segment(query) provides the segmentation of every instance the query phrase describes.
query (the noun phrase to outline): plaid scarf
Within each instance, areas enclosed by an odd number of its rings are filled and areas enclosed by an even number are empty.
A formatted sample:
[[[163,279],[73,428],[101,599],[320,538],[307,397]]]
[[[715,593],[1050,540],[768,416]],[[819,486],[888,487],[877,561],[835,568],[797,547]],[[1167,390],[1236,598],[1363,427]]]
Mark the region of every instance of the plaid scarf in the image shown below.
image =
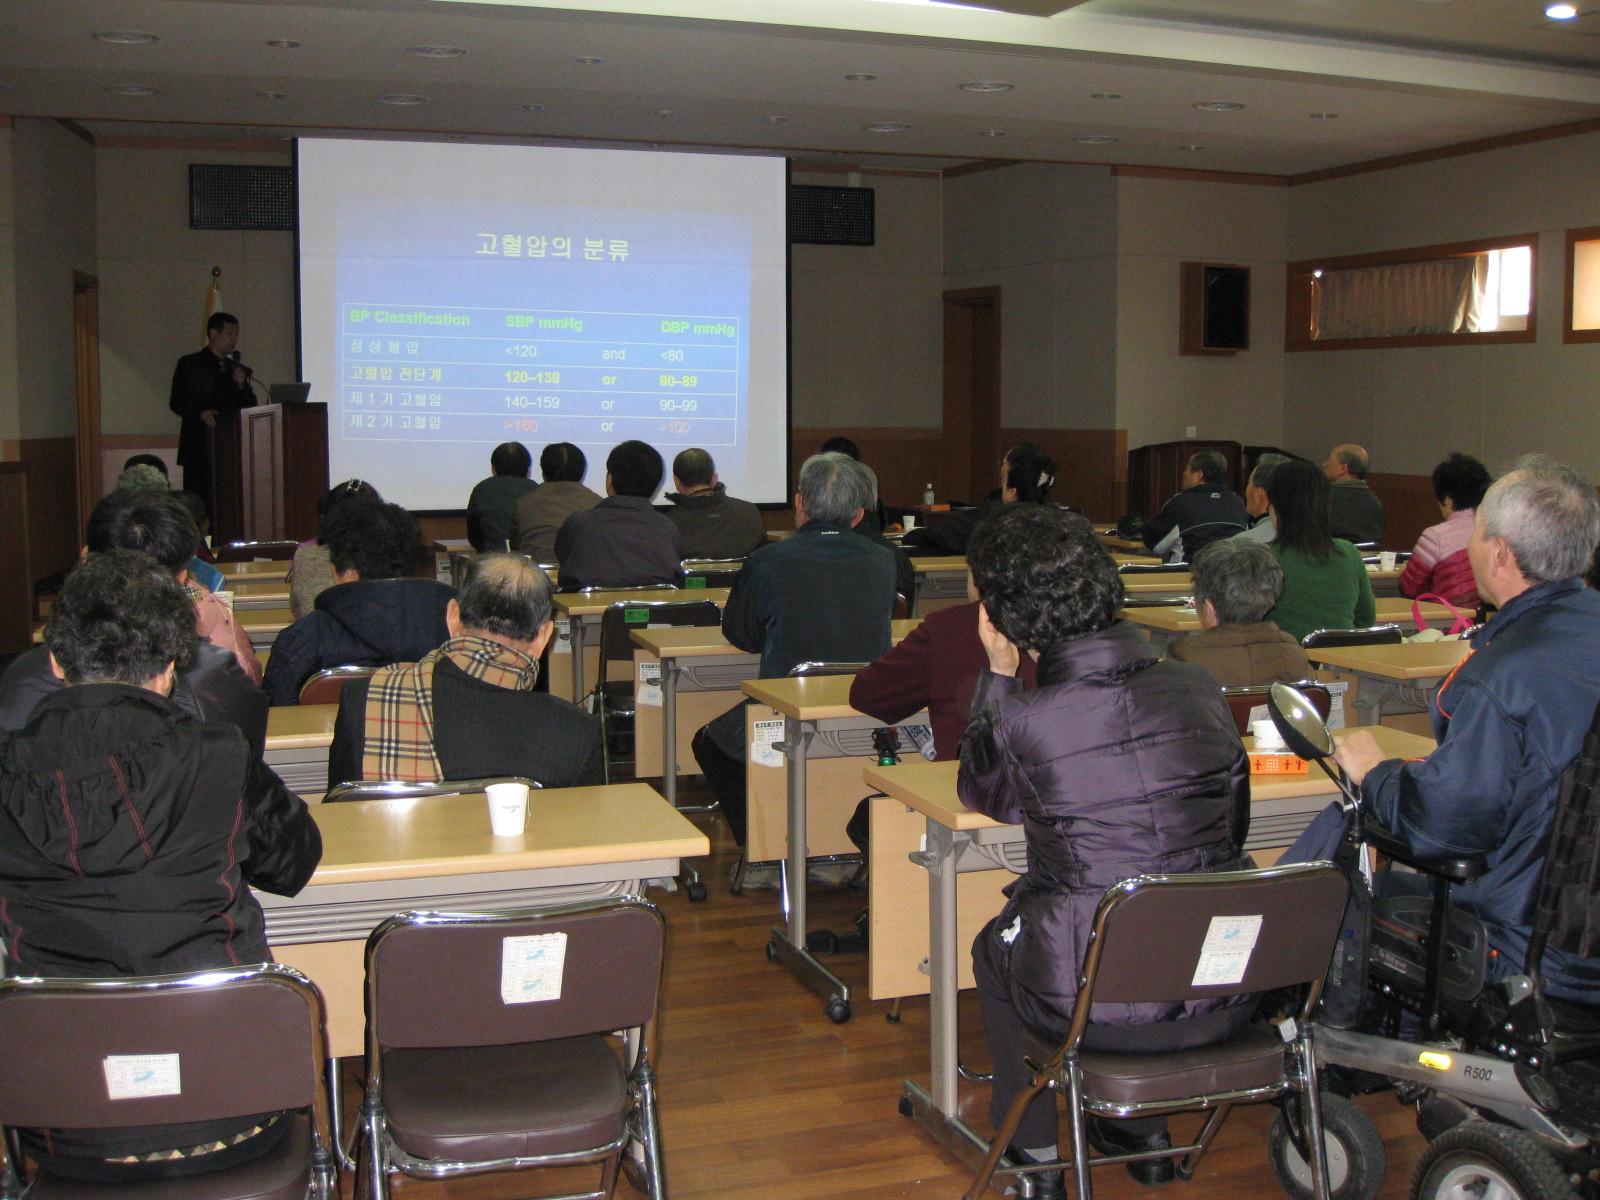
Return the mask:
[[[439,781],[444,775],[434,744],[435,726],[433,692],[435,669],[446,659],[470,677],[507,690],[530,691],[535,686],[539,662],[512,648],[484,638],[466,635],[452,639],[415,663],[394,664],[377,669],[368,684],[362,778],[368,780]]]

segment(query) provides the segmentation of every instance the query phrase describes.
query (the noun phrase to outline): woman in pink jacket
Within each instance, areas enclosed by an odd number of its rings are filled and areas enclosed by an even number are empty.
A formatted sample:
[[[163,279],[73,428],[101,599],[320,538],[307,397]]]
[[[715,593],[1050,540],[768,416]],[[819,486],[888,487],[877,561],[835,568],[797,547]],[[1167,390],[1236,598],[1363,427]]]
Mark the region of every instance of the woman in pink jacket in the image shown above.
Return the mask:
[[[1460,607],[1475,608],[1480,601],[1477,586],[1466,551],[1475,520],[1475,510],[1492,480],[1481,461],[1454,451],[1431,472],[1433,489],[1444,521],[1424,529],[1398,582],[1399,591],[1408,598],[1433,593]]]

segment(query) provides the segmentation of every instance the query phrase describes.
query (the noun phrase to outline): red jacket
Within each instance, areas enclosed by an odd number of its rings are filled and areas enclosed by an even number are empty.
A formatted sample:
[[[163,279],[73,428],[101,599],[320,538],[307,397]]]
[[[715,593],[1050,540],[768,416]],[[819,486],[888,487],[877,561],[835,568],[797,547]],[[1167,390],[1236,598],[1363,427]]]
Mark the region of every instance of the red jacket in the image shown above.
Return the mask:
[[[932,612],[902,641],[855,676],[849,699],[855,709],[884,722],[900,721],[926,707],[930,714],[935,749],[938,760],[957,758],[960,740],[967,727],[978,673],[989,664],[977,633],[977,603],[969,603]],[[1018,673],[1026,689],[1034,687],[1036,667],[1031,657],[1023,653]]]

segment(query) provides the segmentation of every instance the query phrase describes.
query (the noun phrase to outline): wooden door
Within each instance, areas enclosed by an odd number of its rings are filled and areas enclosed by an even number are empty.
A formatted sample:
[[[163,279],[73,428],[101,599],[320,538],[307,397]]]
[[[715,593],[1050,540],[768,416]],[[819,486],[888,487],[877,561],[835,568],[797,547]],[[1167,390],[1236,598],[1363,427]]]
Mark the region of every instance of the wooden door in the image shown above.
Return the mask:
[[[1001,378],[1001,293],[998,287],[952,290],[944,293],[944,396],[943,419],[945,455],[938,500],[953,499],[976,503],[997,485],[997,468],[1002,452],[1000,442]]]

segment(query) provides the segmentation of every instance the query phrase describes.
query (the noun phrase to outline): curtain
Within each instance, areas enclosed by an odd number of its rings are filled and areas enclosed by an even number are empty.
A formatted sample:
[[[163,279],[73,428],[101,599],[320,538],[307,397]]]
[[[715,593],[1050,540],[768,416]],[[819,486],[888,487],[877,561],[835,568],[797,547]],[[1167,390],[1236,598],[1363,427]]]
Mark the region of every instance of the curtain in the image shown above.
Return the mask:
[[[1312,285],[1312,339],[1319,340],[1478,332],[1482,292],[1487,266],[1487,255],[1475,255],[1365,268],[1325,271]]]

